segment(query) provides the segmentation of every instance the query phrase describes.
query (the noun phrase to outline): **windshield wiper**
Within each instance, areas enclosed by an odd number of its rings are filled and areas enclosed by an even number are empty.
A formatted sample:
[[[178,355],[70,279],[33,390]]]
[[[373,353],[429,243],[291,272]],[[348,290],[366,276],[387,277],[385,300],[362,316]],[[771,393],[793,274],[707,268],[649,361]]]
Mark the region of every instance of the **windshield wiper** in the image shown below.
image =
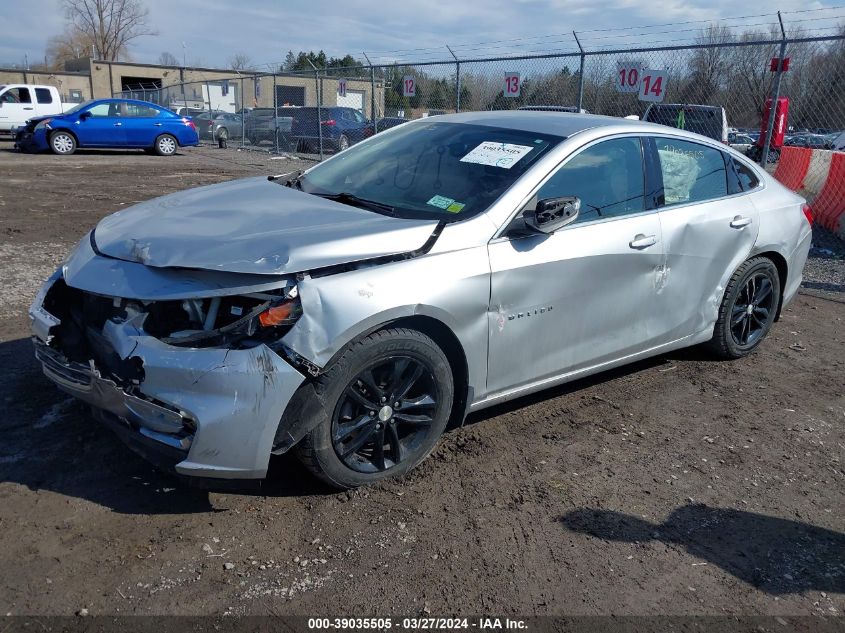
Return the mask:
[[[358,207],[368,209],[386,215],[397,217],[395,207],[375,201],[362,198],[347,192],[341,192],[336,194],[326,194],[316,193],[312,194],[323,198]]]
[[[300,181],[305,171],[301,169],[273,176],[268,176],[268,181],[279,181],[279,184],[289,187],[294,187],[301,189]]]

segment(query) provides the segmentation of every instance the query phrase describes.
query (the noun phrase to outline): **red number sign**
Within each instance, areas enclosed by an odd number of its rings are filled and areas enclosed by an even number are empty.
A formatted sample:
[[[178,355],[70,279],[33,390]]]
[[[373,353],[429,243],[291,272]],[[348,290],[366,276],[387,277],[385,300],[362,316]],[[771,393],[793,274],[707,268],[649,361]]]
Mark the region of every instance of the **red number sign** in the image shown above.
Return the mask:
[[[639,100],[653,102],[662,102],[665,96],[667,85],[667,72],[663,70],[643,70],[639,88]]]
[[[409,75],[405,75],[403,79],[403,96],[408,97],[416,97],[416,85],[415,78]]]
[[[617,62],[617,72],[615,84],[617,92],[630,93],[638,92],[640,87],[641,73],[642,72],[640,66],[634,63],[626,62]]]
[[[506,73],[505,78],[503,93],[505,97],[519,97],[521,92],[520,76],[519,73]]]

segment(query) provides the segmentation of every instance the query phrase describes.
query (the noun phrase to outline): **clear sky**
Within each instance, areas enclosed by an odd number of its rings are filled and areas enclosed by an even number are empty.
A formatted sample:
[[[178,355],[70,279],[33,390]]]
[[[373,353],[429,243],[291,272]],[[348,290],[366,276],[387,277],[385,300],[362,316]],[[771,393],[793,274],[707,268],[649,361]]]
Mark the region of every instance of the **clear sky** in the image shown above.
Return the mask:
[[[448,57],[447,44],[463,57],[575,49],[570,31],[578,31],[586,48],[691,42],[708,21],[718,21],[741,30],[744,26],[762,30],[775,22],[774,13],[780,8],[788,25],[828,35],[845,22],[845,11],[833,3],[810,0],[781,0],[776,6],[766,0],[657,0],[343,0],[283,1],[279,0],[142,0],[150,12],[150,24],[159,34],[140,38],[130,44],[131,60],[154,63],[162,52],[168,51],[181,61],[184,54],[188,65],[225,66],[233,53],[246,53],[255,64],[279,63],[288,50],[325,50],[328,55],[341,56],[348,52],[359,58],[365,50],[374,61],[419,60]],[[43,59],[48,36],[61,32],[64,20],[57,0],[3,0],[4,35],[0,40],[0,65],[23,62],[25,53],[31,62]]]

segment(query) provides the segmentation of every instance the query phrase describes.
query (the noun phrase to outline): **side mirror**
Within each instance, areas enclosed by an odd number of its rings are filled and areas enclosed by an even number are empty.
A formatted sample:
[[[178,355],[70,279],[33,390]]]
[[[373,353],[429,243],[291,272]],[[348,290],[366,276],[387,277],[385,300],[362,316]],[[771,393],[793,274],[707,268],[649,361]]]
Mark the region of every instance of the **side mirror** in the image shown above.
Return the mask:
[[[85,120],[91,117],[91,115],[90,111],[85,111],[81,113],[80,112],[79,119],[81,120]]]
[[[563,227],[575,221],[579,215],[581,202],[579,198],[570,196],[542,199],[537,202],[535,209],[524,209],[523,218],[526,225],[535,231],[543,233],[550,234]]]

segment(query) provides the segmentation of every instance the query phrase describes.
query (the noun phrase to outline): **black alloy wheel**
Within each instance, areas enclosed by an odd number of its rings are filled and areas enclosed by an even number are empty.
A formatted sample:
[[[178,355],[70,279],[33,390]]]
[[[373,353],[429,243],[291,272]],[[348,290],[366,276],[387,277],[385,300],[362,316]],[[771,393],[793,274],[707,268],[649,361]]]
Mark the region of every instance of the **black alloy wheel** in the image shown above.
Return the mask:
[[[436,406],[433,371],[420,360],[407,356],[391,356],[360,372],[347,387],[335,409],[332,421],[332,444],[340,460],[350,469],[364,473],[383,472],[399,464],[424,442],[433,424]]]
[[[755,345],[767,330],[770,325],[775,311],[773,285],[772,281],[766,272],[759,272],[750,276],[735,300],[731,312],[731,333],[734,341],[738,346],[746,347]]]

